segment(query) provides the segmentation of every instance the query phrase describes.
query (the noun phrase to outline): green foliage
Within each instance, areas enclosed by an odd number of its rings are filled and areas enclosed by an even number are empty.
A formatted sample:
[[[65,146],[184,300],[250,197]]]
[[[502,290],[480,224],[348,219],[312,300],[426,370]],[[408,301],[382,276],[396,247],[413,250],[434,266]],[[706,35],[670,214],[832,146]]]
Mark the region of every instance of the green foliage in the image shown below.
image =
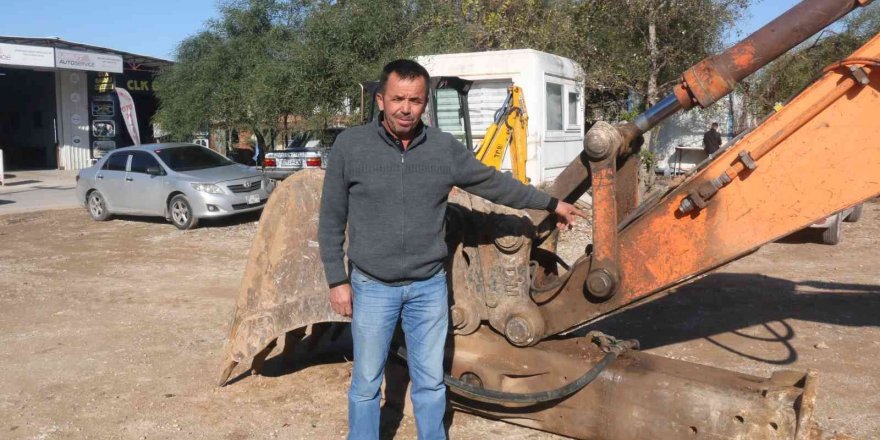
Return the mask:
[[[274,139],[277,123],[282,116],[298,110],[297,106],[304,104],[287,87],[294,79],[293,59],[290,49],[293,34],[277,23],[283,12],[277,3],[271,0],[249,0],[226,3],[221,6],[221,19],[207,23],[207,29],[181,43],[177,51],[177,63],[160,74],[157,80],[160,105],[154,120],[175,139],[188,139],[195,130],[204,130],[215,126],[250,129],[264,145]]]
[[[624,110],[619,111],[615,119],[617,121],[633,121],[638,114],[640,114],[641,110],[636,108],[628,111]]]
[[[723,34],[751,0],[455,0],[232,0],[220,4],[220,19],[208,22],[205,30],[184,40],[177,49],[177,64],[163,72],[157,80],[161,105],[154,121],[178,138],[188,138],[192,133],[212,127],[246,129],[270,140],[276,136],[280,123],[289,115],[297,116],[297,128],[310,129],[346,122],[359,112],[360,92],[357,83],[377,77],[382,64],[397,58],[467,51],[532,48],[572,58],[584,67],[583,78],[588,89],[609,91],[594,96],[615,96],[632,90],[650,97],[666,90],[684,69],[716,49]]]
[[[646,172],[653,173],[655,169],[658,160],[656,153],[647,149],[642,149],[639,153],[640,160]]]
[[[572,58],[584,68],[583,77],[585,87],[590,91],[588,105],[596,118],[613,119],[617,113],[619,100],[632,92],[646,98],[646,106],[654,103],[676,83],[683,71],[703,58],[719,50],[724,36],[736,23],[752,0],[461,0],[456,2],[461,8],[462,35],[471,39],[472,50],[531,48]]]
[[[769,114],[777,103],[785,103],[818,78],[824,67],[846,57],[880,31],[880,4],[876,2],[866,7],[859,9],[843,21],[841,32],[827,30],[795,50],[781,57],[761,71],[758,76],[747,84],[748,92],[757,115]]]

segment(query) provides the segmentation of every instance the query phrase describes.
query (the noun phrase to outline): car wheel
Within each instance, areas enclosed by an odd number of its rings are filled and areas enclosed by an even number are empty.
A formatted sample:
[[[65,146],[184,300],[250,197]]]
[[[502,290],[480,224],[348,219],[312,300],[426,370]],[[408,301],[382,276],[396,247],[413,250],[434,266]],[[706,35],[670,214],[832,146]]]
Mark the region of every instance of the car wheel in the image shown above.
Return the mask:
[[[844,219],[844,221],[853,223],[858,221],[861,217],[863,212],[863,206],[864,205],[860,204],[855,207],[854,208],[852,212]]]
[[[193,228],[197,226],[198,220],[194,215],[190,204],[184,195],[177,195],[170,200],[168,209],[170,220],[178,229],[185,230]]]
[[[840,241],[840,231],[841,227],[842,219],[840,214],[835,214],[833,223],[828,228],[823,231],[822,238],[822,243],[830,245],[837,245]]]
[[[96,221],[106,221],[111,217],[104,197],[98,190],[92,190],[87,197],[87,206],[91,217]]]

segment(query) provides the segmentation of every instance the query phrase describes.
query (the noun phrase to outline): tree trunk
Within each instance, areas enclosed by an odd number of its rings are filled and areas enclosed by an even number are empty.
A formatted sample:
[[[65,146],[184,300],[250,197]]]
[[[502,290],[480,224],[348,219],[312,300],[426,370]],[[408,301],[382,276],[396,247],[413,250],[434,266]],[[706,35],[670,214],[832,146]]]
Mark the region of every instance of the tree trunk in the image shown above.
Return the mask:
[[[648,14],[648,45],[650,68],[646,93],[646,103],[649,109],[659,101],[658,80],[660,72],[660,67],[659,52],[657,38],[656,22],[659,9],[663,5],[654,5]],[[642,147],[650,151],[656,140],[659,133],[659,129],[655,128],[645,135],[645,143]]]
[[[289,113],[284,113],[283,118],[284,118],[283,123],[284,132],[283,135],[283,147],[281,148],[286,148],[289,143],[289,130],[288,123]]]
[[[651,66],[647,86],[646,100],[648,107],[652,106],[657,103],[659,96],[658,88],[659,66],[660,62],[656,28],[657,10],[651,10],[648,15],[648,39],[649,59]]]

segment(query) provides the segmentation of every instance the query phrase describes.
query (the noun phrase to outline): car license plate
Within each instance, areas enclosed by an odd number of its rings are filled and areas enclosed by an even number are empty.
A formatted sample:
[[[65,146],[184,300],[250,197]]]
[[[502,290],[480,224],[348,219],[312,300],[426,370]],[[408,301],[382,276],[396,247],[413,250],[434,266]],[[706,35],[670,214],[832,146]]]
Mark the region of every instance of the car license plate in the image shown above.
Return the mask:
[[[282,159],[278,161],[280,167],[301,167],[302,163],[301,159]]]
[[[258,194],[255,194],[247,196],[247,204],[251,205],[260,203],[260,197]]]

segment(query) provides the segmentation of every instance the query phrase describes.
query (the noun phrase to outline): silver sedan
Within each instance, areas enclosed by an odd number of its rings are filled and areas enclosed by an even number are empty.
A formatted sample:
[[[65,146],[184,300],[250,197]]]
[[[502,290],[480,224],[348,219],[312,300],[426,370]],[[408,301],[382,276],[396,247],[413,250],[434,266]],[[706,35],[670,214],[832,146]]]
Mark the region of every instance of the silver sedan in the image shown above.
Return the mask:
[[[257,169],[235,163],[205,147],[192,144],[151,144],[114,150],[103,157],[91,167],[81,170],[77,176],[77,198],[95,220],[104,221],[114,214],[163,216],[181,230],[195,227],[202,218],[220,217],[262,209],[269,197],[268,183]]]

